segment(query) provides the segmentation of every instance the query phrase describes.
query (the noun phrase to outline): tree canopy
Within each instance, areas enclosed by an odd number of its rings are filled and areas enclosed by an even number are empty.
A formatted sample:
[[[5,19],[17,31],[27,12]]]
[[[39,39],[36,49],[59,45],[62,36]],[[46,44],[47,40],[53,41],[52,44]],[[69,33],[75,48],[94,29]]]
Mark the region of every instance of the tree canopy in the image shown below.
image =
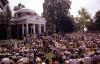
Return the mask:
[[[74,24],[71,22],[73,21],[66,20],[68,19],[72,19],[68,17],[69,11],[71,5],[71,1],[69,0],[45,0],[43,7],[44,8],[43,15],[46,19],[47,21],[47,31],[56,32],[60,32],[67,31],[69,30],[65,29],[65,27],[71,29],[73,28],[70,28],[73,27],[70,23]],[[67,26],[67,24],[71,25],[72,26],[70,27],[71,26]]]
[[[0,39],[6,39],[8,36],[9,28],[11,16],[11,12],[8,2],[8,0],[0,0],[0,4],[1,2],[0,7],[1,8],[0,15]]]
[[[96,12],[94,21],[95,21],[92,26],[92,30],[95,31],[100,31],[100,10]]]
[[[76,23],[77,21],[77,28],[76,29],[80,30],[84,30],[84,28],[88,28],[89,25],[90,27],[91,16],[87,10],[88,9],[82,8],[78,11],[78,14],[76,18],[75,19]]]
[[[15,11],[21,9],[21,8],[25,8],[25,6],[20,3],[16,6],[15,6],[13,10]]]

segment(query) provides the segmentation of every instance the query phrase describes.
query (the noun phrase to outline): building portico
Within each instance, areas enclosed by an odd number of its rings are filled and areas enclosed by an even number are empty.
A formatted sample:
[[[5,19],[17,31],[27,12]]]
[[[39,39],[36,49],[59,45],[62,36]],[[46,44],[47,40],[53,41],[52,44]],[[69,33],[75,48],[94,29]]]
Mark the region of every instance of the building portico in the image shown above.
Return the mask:
[[[37,15],[33,10],[29,10],[29,9],[21,9],[15,12],[15,15],[14,15],[15,17],[11,20],[12,21],[12,25],[17,25],[17,34],[18,34],[17,37],[18,37],[18,35],[20,36],[21,35],[23,37],[23,36],[28,36],[29,34],[41,34],[41,33],[44,33],[46,30],[45,29],[46,20],[43,18],[41,16]],[[25,14],[23,15],[23,14]],[[19,34],[21,34],[19,35]],[[12,27],[13,28],[13,27]]]
[[[26,24],[21,24],[22,28],[22,35],[25,35],[25,33],[28,37],[28,34],[40,34],[45,32],[45,24],[40,24],[32,23],[28,23],[28,21],[26,21]]]

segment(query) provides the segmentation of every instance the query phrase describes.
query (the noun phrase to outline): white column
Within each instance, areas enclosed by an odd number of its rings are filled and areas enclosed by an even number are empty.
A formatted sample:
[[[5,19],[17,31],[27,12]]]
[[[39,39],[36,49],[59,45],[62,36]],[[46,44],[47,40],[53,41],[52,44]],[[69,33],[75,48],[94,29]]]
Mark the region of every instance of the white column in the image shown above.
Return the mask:
[[[41,24],[39,24],[39,34],[41,34]]]
[[[26,38],[28,35],[29,31],[28,26],[28,22],[26,20]]]
[[[24,24],[22,24],[22,37],[24,34]]]

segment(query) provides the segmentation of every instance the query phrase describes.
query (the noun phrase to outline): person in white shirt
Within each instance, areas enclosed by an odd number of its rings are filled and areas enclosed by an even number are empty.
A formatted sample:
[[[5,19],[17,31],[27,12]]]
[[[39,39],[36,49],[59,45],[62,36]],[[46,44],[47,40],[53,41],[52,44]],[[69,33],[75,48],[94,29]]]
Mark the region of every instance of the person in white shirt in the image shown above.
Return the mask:
[[[91,64],[91,57],[88,56],[83,58],[84,64]]]
[[[77,64],[77,60],[75,59],[70,59],[68,64]]]
[[[8,64],[10,63],[10,59],[8,58],[3,58],[1,61],[1,63]]]

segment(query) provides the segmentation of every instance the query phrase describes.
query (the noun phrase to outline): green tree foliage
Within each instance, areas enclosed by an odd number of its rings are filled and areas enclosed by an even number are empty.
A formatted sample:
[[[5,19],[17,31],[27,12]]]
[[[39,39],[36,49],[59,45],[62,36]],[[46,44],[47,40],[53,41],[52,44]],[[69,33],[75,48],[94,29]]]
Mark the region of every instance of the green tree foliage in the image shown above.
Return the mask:
[[[47,31],[50,32],[58,32],[69,31],[66,29],[70,27],[66,25],[68,24],[69,22],[69,25],[72,25],[70,23],[72,23],[73,26],[73,24],[70,19],[72,18],[68,17],[70,7],[71,3],[71,1],[69,0],[45,0],[43,7],[44,8],[43,15],[46,19],[47,21],[47,25],[46,23],[47,27]],[[72,29],[71,27],[70,29]]]
[[[11,16],[11,12],[8,2],[8,0],[0,0],[0,10],[1,8],[0,13],[0,39],[7,39],[8,37],[9,27]]]
[[[91,27],[91,30],[94,31],[100,31],[100,10],[96,12],[94,20],[95,21]]]
[[[91,21],[91,17],[89,13],[85,8],[81,8],[78,12],[78,14],[76,18],[75,19],[75,20],[77,24],[76,23],[77,28],[76,29],[80,30],[84,30],[84,28],[88,28],[90,26],[91,22],[89,21]]]
[[[4,5],[5,7],[8,2],[8,0],[0,0],[0,8],[3,9],[4,7]]]
[[[14,7],[14,11],[18,10],[22,8],[25,8],[25,6],[20,3],[18,5]]]

